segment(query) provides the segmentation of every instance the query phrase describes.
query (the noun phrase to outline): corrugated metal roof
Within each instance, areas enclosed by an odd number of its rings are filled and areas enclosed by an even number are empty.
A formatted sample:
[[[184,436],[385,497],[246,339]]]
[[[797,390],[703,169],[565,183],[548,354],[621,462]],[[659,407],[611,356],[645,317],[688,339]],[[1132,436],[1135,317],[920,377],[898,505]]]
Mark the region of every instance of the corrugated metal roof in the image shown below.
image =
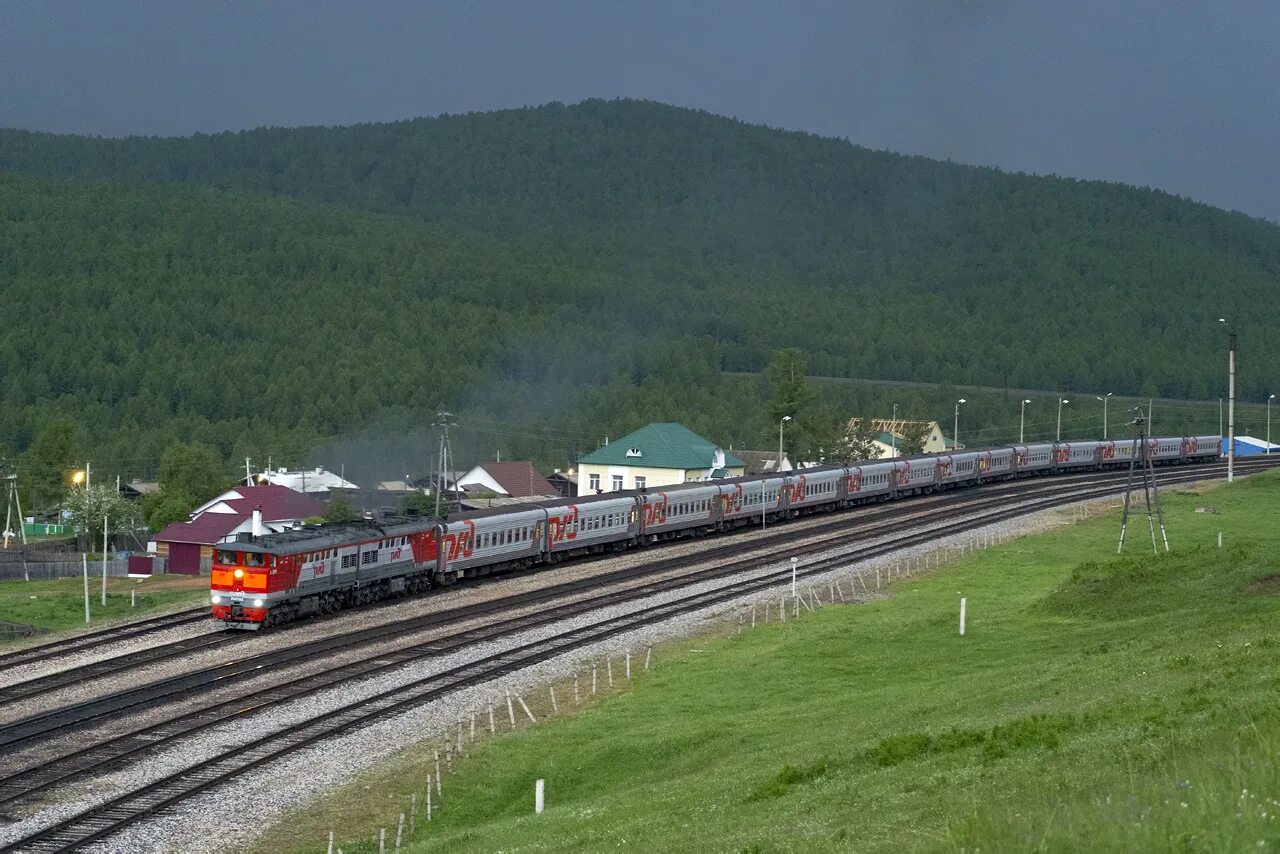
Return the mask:
[[[581,458],[581,463],[588,464],[630,466],[677,469],[711,469],[717,445],[677,423],[653,423],[639,429]],[[730,452],[724,451],[724,467],[742,467],[745,463]]]

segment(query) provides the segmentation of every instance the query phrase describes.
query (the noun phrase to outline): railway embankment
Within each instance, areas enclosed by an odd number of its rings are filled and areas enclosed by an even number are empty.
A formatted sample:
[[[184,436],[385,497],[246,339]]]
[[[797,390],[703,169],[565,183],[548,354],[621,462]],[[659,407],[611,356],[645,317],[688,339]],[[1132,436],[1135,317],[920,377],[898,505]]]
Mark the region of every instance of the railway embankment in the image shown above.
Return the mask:
[[[931,570],[885,582],[889,593],[843,608],[826,588],[784,623],[758,605],[705,633],[659,642],[648,671],[636,655],[630,681],[614,659],[614,686],[589,698],[586,670],[580,677],[581,704],[563,675],[556,683],[560,708],[552,709],[547,685],[528,687],[530,716],[516,704],[517,730],[503,735],[508,710],[499,703],[497,737],[482,714],[479,739],[463,733],[464,756],[441,753],[445,767],[431,822],[424,821],[425,782],[435,771],[435,746],[419,743],[292,815],[255,841],[260,850],[317,850],[332,829],[344,851],[377,850],[378,827],[385,827],[390,851],[401,812],[418,811],[405,826],[403,846],[412,850],[600,849],[747,850],[1055,849],[1167,850],[1171,848],[1254,849],[1278,842],[1280,706],[1275,703],[1280,667],[1280,525],[1280,473],[1269,473],[1226,487],[1163,494],[1172,552],[1153,555],[1144,514],[1131,520],[1125,556],[1115,556],[1120,516],[1110,512],[993,546]],[[547,811],[534,816],[534,783],[545,779]],[[966,634],[959,634],[960,597],[967,603]]]

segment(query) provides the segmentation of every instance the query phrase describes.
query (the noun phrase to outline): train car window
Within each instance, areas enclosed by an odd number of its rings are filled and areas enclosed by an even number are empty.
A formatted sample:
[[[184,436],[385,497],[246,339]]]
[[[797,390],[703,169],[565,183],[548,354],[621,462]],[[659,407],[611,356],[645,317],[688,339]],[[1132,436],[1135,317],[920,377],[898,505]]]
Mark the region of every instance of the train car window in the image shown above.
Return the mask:
[[[245,565],[252,567],[260,567],[265,565],[264,556],[260,553],[250,552],[245,554]]]

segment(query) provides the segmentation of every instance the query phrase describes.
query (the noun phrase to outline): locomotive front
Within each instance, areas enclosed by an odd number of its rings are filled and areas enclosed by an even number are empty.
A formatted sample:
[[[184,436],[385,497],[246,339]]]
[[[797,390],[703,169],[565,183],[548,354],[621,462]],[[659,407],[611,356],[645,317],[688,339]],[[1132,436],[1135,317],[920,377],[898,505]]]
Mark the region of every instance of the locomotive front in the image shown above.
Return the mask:
[[[278,556],[258,546],[238,543],[228,543],[215,550],[211,578],[212,616],[229,627],[245,630],[257,630],[269,622],[273,597],[272,581],[277,571]]]

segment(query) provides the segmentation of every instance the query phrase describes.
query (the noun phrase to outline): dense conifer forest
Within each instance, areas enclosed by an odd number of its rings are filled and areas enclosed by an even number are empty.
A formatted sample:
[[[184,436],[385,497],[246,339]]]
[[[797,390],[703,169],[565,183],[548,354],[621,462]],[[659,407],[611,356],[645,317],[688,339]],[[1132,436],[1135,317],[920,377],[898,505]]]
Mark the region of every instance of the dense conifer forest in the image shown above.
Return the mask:
[[[471,453],[527,454],[554,466],[650,419],[679,420],[728,444],[762,444],[772,435],[761,384],[722,372],[759,372],[779,348],[803,349],[811,374],[1216,400],[1223,384],[1221,316],[1231,317],[1242,339],[1241,398],[1262,399],[1280,383],[1280,369],[1258,364],[1275,343],[1280,227],[1145,188],[1017,174],[908,157],[645,101],[590,102],[338,128],[266,129],[174,139],[104,139],[0,130],[0,455],[23,453],[55,418],[70,421],[78,451],[128,474],[154,474],[166,447],[198,440],[229,461],[248,455],[298,462],[339,435],[413,432],[444,406],[474,426]],[[948,420],[949,393],[893,396],[917,416]],[[842,407],[882,407],[892,394],[829,395],[823,417],[836,418]],[[1016,405],[971,416],[994,439],[1016,422]]]

